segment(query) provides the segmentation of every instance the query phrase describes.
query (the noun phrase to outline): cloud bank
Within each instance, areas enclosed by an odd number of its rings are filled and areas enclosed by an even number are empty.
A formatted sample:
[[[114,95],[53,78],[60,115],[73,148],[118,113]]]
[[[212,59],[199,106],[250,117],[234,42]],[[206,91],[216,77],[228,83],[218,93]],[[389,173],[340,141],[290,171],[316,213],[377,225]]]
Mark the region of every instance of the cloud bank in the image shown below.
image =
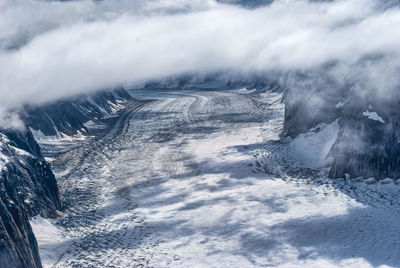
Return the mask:
[[[277,1],[270,5],[252,9],[209,1],[184,0],[154,1],[112,1],[94,2],[85,0],[70,2],[52,2],[12,0],[0,0],[0,110],[12,109],[24,104],[39,104],[78,94],[123,84],[129,84],[188,73],[209,73],[219,71],[231,71],[244,73],[277,71],[286,72],[305,71],[330,65],[335,65],[335,74],[338,79],[352,78],[360,81],[360,85],[380,92],[384,95],[399,88],[400,43],[400,10],[396,5],[389,6],[378,0],[341,0],[324,2],[294,1]]]

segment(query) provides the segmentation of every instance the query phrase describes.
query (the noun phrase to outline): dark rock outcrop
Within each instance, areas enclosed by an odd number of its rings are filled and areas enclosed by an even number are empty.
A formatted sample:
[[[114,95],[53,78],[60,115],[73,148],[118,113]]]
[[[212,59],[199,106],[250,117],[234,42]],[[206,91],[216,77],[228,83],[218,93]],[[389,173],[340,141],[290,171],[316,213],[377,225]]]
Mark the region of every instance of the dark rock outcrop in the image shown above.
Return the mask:
[[[250,74],[235,73],[231,74],[221,73],[215,73],[202,76],[198,75],[191,75],[189,74],[162,80],[152,80],[144,84],[143,89],[150,90],[188,90],[192,89],[217,90],[224,90],[222,89],[231,90],[246,88],[249,90],[257,90],[258,92],[271,91],[282,92],[283,88],[276,74],[271,74],[268,76],[264,73],[254,74],[250,75]]]
[[[291,74],[284,82],[286,86],[284,95],[285,109],[284,129],[281,136],[294,138],[300,134],[306,132],[321,123],[330,123],[338,119],[340,128],[337,139],[330,151],[329,156],[333,159],[329,174],[331,178],[343,177],[346,173],[353,177],[373,177],[380,179],[387,177],[396,178],[400,177],[400,126],[399,95],[391,93],[387,97],[376,94],[377,90],[371,89],[360,89],[358,84],[344,81],[340,83],[334,78],[330,78],[328,73],[317,72],[305,74]]]
[[[57,210],[61,208],[58,190],[55,178],[48,163],[43,158],[41,154],[40,149],[29,130],[6,130],[2,129],[0,134],[1,138],[0,148],[3,161],[0,173],[0,234],[1,238],[0,243],[0,267],[41,267],[41,265],[37,243],[29,223],[29,218],[35,215],[39,214],[45,217],[55,217],[57,214]]]
[[[340,116],[340,131],[337,140],[333,146],[330,153],[334,158],[333,164],[330,170],[330,177],[334,178],[341,177],[346,173],[353,177],[363,176],[366,177],[374,177],[378,179],[382,179],[386,177],[396,178],[400,177],[400,114],[398,101],[380,101],[369,99],[371,100],[353,100],[348,103]]]
[[[76,135],[78,131],[84,134],[88,134],[88,129],[83,124],[91,120],[95,123],[100,120],[111,115],[123,107],[123,103],[132,99],[131,95],[124,89],[116,89],[112,91],[106,91],[91,95],[84,95],[42,106],[34,106],[26,107],[22,114],[24,120],[27,126],[28,126],[35,130],[40,130],[43,135],[48,136],[60,136],[61,133],[69,136]]]
[[[284,128],[282,134],[283,138],[289,136],[293,138],[297,137],[301,133],[307,132],[312,128],[321,123],[330,123],[337,119],[341,114],[342,108],[337,105],[339,102],[345,103],[347,99],[347,86],[338,84],[337,80],[326,75],[316,72],[317,73],[304,74],[300,73],[288,75],[284,80],[285,88],[283,99],[285,103],[285,109]]]

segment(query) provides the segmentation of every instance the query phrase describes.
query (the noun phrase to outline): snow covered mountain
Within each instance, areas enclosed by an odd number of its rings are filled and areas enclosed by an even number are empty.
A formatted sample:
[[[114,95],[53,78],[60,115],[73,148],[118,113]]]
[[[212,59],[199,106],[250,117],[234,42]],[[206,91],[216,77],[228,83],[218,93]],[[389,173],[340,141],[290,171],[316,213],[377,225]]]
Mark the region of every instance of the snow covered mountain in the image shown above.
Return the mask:
[[[33,216],[40,215],[45,218],[54,218],[58,216],[62,206],[55,177],[50,166],[44,158],[36,139],[61,139],[79,137],[92,134],[86,123],[90,121],[92,125],[99,124],[102,120],[113,116],[124,107],[124,103],[133,99],[123,88],[111,91],[92,95],[80,96],[73,99],[59,102],[39,107],[27,107],[20,113],[28,128],[23,130],[5,129],[0,129],[0,234],[2,238],[0,242],[0,267],[41,267],[37,243],[28,220]]]
[[[392,101],[382,102],[372,98],[361,98],[348,87],[328,78],[315,80],[313,75],[296,74],[278,78],[274,75],[246,77],[218,74],[211,76],[188,76],[146,83],[140,90],[153,91],[178,92],[183,89],[188,90],[192,89],[210,91],[225,90],[235,92],[240,88],[255,95],[249,99],[262,97],[265,92],[274,92],[278,95],[282,94],[285,107],[284,126],[281,133],[281,138],[292,137],[289,148],[294,147],[296,152],[296,143],[311,133],[315,136],[323,136],[331,126],[335,132],[337,124],[339,131],[337,136],[319,138],[323,139],[335,139],[331,148],[301,148],[302,152],[312,154],[318,151],[328,152],[332,160],[329,174],[333,178],[344,177],[373,176],[378,179],[389,177],[395,178],[398,174],[397,162],[398,150],[396,105]],[[137,105],[141,101],[134,100],[126,90],[120,89],[114,91],[76,97],[71,99],[42,106],[27,106],[21,113],[21,117],[29,128],[23,131],[5,129],[1,130],[1,186],[0,190],[3,244],[0,261],[5,264],[17,267],[41,267],[37,244],[29,223],[30,218],[37,215],[47,218],[56,217],[62,207],[55,178],[49,165],[43,157],[37,139],[41,145],[49,141],[83,139],[88,135],[95,135],[98,131],[95,126],[107,125],[107,122],[118,116],[118,112],[131,104]],[[252,100],[253,109],[262,115],[263,106],[258,106],[263,102]],[[273,161],[264,168],[273,167]],[[267,119],[261,116],[256,122]],[[237,119],[240,123],[240,114],[236,114]],[[309,143],[301,143],[302,147]],[[188,113],[189,123],[191,117]],[[140,120],[136,123],[140,126]]]
[[[203,224],[205,234],[210,232],[207,220],[194,224],[192,211],[209,209],[218,204],[216,215],[227,222],[233,219],[228,213],[222,217],[220,204],[226,201],[235,213],[233,197],[254,209],[246,218],[268,210],[288,216],[289,207],[284,196],[276,205],[282,184],[301,198],[315,195],[307,186],[315,177],[318,183],[344,181],[335,191],[323,189],[323,194],[307,200],[312,208],[314,201],[330,196],[329,204],[335,204],[337,193],[341,193],[340,202],[358,211],[381,202],[367,198],[383,188],[391,194],[382,203],[397,204],[400,173],[399,46],[400,10],[398,0],[271,0],[77,1],[5,1],[0,2],[0,173],[0,267],[41,267],[38,245],[29,222],[32,217],[61,218],[60,225],[75,243],[59,260],[62,266],[101,266],[108,261],[129,266],[131,259],[146,261],[155,254],[150,248],[159,246],[159,241],[153,238],[145,248],[135,242],[146,240],[148,229],[164,230],[160,223],[169,217],[184,225],[182,236],[189,237],[197,232],[197,241],[215,241],[199,235],[197,227]],[[253,227],[266,226],[265,230],[273,230],[263,222],[256,226],[238,217],[230,229],[241,253],[245,252],[244,263],[265,263],[266,244],[291,248],[280,240],[287,233],[283,227],[281,236],[262,239],[264,232],[248,233]],[[366,181],[378,187],[368,189],[368,196],[354,194],[355,183]],[[116,85],[135,85],[137,100],[124,88],[98,92],[98,88],[111,88]],[[296,224],[289,224],[289,232],[302,223],[307,230],[309,214],[303,213]],[[256,200],[253,193],[275,186],[271,199],[266,200],[264,190]],[[393,254],[384,258],[383,264],[400,264]],[[285,183],[293,179],[303,187],[300,192]],[[372,211],[367,216],[391,215],[392,211]],[[305,251],[296,260],[313,255],[302,240]],[[68,208],[68,217],[59,217],[65,200]],[[15,128],[8,124],[16,118],[25,127]],[[237,193],[253,185],[257,186],[244,196]],[[235,237],[238,226],[246,226],[245,233]],[[179,260],[179,256],[164,257],[169,264]],[[367,250],[358,256],[367,259],[371,252]],[[266,183],[265,176],[272,176],[272,184]],[[173,207],[165,214],[164,203]],[[372,221],[371,226],[381,226],[382,222]],[[185,193],[175,193],[183,184]],[[349,220],[347,216],[338,220],[340,224]],[[82,248],[87,259],[79,259]],[[392,250],[399,242],[390,240]],[[162,250],[171,253],[171,244]],[[156,261],[164,258],[160,250]],[[331,211],[348,212],[336,207]],[[216,192],[231,191],[222,196]],[[396,214],[391,222],[398,222]],[[339,256],[348,256],[339,250]]]

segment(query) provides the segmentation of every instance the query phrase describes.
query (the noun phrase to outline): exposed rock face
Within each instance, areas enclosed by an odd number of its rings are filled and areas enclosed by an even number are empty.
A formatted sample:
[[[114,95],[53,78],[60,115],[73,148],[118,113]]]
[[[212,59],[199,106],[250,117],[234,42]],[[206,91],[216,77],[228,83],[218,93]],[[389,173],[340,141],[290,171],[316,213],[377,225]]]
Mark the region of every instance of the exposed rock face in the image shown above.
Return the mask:
[[[268,76],[264,74],[252,74],[254,75],[236,73],[234,74],[216,73],[212,75],[200,76],[187,75],[183,76],[175,77],[158,81],[157,80],[149,81],[142,88],[151,90],[158,89],[170,89],[177,90],[197,88],[196,89],[202,88],[209,90],[234,89],[246,88],[250,90],[283,92],[283,88],[275,74]]]
[[[6,181],[11,188],[15,188],[18,193],[18,197],[23,204],[26,212],[30,216],[41,214],[44,217],[56,217],[56,210],[61,208],[56,181],[49,164],[43,158],[40,149],[33,136],[29,130],[19,131],[21,132],[5,130],[3,132],[8,140],[7,146],[10,161],[3,170]]]
[[[366,177],[374,177],[380,179],[387,177],[396,178],[400,177],[400,121],[398,105],[397,101],[383,102],[378,102],[374,100],[365,101],[353,100],[347,104],[340,117],[340,130],[338,138],[331,151],[331,155],[334,156],[334,161],[329,175],[334,178],[339,177],[343,177],[346,172],[353,177],[363,176]]]
[[[335,79],[316,73],[311,74],[293,74],[287,77],[284,82],[286,85],[284,94],[285,110],[284,128],[282,136],[289,136],[294,138],[321,123],[330,123],[337,119],[340,115],[342,108],[338,103],[346,103],[346,94],[343,85],[338,85]]]
[[[42,158],[40,149],[29,130],[18,131],[2,130],[1,137],[1,152],[4,161],[0,173],[0,233],[1,237],[0,244],[0,267],[41,267],[40,259],[37,244],[29,222],[29,217],[39,214],[45,217],[56,217],[57,211],[61,206],[56,181],[48,163]]]
[[[6,190],[4,184],[2,180],[0,191],[0,213],[1,217],[0,222],[0,234],[1,238],[0,253],[0,267],[41,267],[37,243],[28,220],[28,217],[22,205],[18,200],[17,195],[12,189]],[[1,177],[3,181],[3,175]]]
[[[228,4],[232,4],[239,5],[244,7],[253,8],[261,6],[270,4],[274,2],[276,0],[261,0],[257,1],[251,0],[217,0],[217,2]]]
[[[398,108],[398,96],[391,95],[390,99],[371,94],[372,91],[361,92],[353,84],[339,83],[325,74],[314,73],[309,75],[300,74],[292,75],[286,79],[285,84],[287,85],[284,96],[285,106],[285,116],[283,137],[289,136],[293,138],[302,133],[306,132],[321,123],[330,123],[338,119],[340,127],[338,137],[329,154],[333,160],[329,175],[332,178],[344,177],[346,173],[353,177],[373,177],[380,179],[387,177],[396,178],[400,177],[400,112]]]
[[[89,96],[83,96],[72,99],[51,104],[41,107],[27,107],[22,113],[22,117],[29,128],[21,130],[0,129],[0,267],[27,267],[32,268],[41,267],[41,263],[37,243],[29,222],[29,218],[38,214],[46,218],[55,218],[62,206],[55,177],[50,166],[44,159],[40,149],[30,129],[37,131],[46,136],[55,136],[60,138],[64,135],[76,135],[78,131],[85,135],[88,131],[84,124],[91,119],[94,123],[105,117],[110,116],[118,110],[123,108],[124,102],[133,100],[127,91],[121,89],[108,92],[104,92]]]
[[[27,107],[23,113],[24,120],[28,126],[35,130],[39,131],[46,136],[56,136],[60,137],[61,133],[69,136],[76,135],[78,131],[83,134],[87,134],[89,130],[85,127],[84,123],[91,120],[95,122],[103,118],[111,115],[123,107],[123,103],[133,99],[125,89],[117,89],[112,91],[103,92],[93,95],[85,95],[43,106],[35,107]]]

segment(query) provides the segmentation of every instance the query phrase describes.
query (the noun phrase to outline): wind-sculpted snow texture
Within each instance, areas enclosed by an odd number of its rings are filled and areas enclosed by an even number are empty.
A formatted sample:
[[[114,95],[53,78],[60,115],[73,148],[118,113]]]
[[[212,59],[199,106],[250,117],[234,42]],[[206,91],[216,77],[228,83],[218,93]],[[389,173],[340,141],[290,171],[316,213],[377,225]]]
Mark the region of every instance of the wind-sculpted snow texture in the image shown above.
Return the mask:
[[[389,180],[371,185],[370,181],[342,179],[333,181],[327,178],[329,160],[323,163],[329,148],[321,154],[318,150],[327,144],[331,146],[336,139],[338,123],[322,124],[298,138],[280,140],[279,136],[283,129],[284,106],[280,92],[239,90],[220,91],[214,90],[164,90],[163,89],[133,90],[134,98],[141,99],[142,103],[126,104],[126,109],[113,121],[113,125],[96,138],[82,142],[76,147],[58,156],[54,151],[52,164],[60,184],[60,190],[65,206],[64,215],[54,223],[64,237],[64,242],[54,245],[54,251],[61,252],[55,262],[46,262],[49,267],[314,267],[396,267],[400,266],[398,237],[400,216],[393,206],[398,206],[398,185]],[[311,144],[321,158],[322,166],[309,167],[301,158],[302,148],[310,153],[302,144]],[[39,240],[39,248],[44,250],[45,246]]]

